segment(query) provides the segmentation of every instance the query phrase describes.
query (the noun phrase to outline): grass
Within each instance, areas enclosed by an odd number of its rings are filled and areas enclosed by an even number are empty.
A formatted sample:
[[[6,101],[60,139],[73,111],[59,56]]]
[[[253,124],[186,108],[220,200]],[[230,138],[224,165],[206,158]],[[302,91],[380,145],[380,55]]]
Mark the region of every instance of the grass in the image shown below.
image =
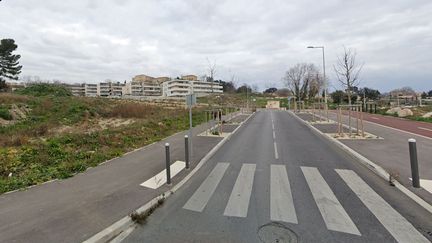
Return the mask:
[[[160,140],[179,131],[188,129],[189,123],[187,110],[148,105],[147,103],[135,101],[116,100],[101,98],[85,98],[59,95],[41,96],[33,96],[28,91],[29,95],[6,95],[0,94],[0,100],[6,100],[19,106],[29,107],[27,118],[7,126],[0,126],[0,193],[18,189],[37,184],[54,179],[62,179],[70,177],[91,167],[135,149]],[[112,119],[132,120],[133,122],[123,126],[95,129],[99,121]],[[205,121],[202,111],[198,109],[194,111],[193,122],[194,126]],[[72,132],[54,132],[63,127],[71,128]]]

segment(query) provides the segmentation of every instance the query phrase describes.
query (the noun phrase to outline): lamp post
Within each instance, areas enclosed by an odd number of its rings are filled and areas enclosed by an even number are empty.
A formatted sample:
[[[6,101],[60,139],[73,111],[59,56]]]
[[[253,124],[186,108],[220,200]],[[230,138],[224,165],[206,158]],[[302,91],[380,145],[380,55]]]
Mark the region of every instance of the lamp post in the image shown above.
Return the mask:
[[[326,78],[325,61],[325,50],[324,46],[309,46],[306,48],[317,48],[322,49],[323,68],[324,87],[324,98],[326,106],[327,106],[327,83]]]
[[[325,68],[325,50],[324,46],[309,46],[306,48],[317,48],[322,49],[323,66],[323,70],[324,86],[324,91],[325,109],[327,118],[327,122],[329,122],[328,108],[327,97],[327,84]]]

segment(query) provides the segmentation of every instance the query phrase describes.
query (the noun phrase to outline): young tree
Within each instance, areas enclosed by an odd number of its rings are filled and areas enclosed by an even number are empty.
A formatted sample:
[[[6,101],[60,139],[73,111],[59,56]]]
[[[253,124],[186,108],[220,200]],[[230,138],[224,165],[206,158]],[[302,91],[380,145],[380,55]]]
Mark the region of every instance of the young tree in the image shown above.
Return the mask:
[[[208,68],[209,76],[207,77],[207,81],[210,82],[211,87],[211,91],[212,93],[214,92],[213,88],[214,82],[214,77],[216,74],[216,61],[212,63],[210,61],[208,57],[207,60],[208,64]]]
[[[356,61],[356,54],[355,50],[351,49],[346,49],[344,46],[344,53],[338,57],[337,64],[333,66],[335,72],[337,77],[338,81],[343,85],[347,92],[349,105],[351,105],[351,98],[353,90],[353,87],[358,86],[360,82],[359,75],[362,69],[363,64],[359,65]]]
[[[6,78],[9,79],[17,80],[18,76],[21,72],[22,67],[19,63],[20,55],[11,54],[18,48],[13,39],[2,39],[0,42],[0,91],[7,89]]]
[[[323,86],[324,82],[324,80],[322,74],[321,76],[318,70],[312,70],[316,72],[315,74],[311,73],[309,76],[310,82],[309,80],[308,97],[311,100],[318,95]]]

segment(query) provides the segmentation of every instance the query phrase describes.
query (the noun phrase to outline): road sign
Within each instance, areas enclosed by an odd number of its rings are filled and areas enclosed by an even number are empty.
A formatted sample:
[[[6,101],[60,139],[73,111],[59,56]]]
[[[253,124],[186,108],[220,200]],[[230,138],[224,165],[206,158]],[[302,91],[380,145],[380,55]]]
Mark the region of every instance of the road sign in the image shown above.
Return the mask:
[[[194,105],[196,105],[196,95],[194,94],[188,94],[190,95],[186,95],[186,104],[189,108],[190,107]]]

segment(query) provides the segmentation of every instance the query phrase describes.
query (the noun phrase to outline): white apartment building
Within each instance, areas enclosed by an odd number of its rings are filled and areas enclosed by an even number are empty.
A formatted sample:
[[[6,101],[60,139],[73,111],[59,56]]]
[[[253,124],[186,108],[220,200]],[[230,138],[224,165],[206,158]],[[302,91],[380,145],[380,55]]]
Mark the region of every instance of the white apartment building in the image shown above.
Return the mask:
[[[72,94],[72,95],[77,96],[85,96],[85,84],[73,84],[75,85],[71,85],[70,87]]]
[[[216,82],[211,82],[200,80],[198,80],[196,76],[192,75],[188,75],[186,76],[182,76],[181,79],[176,79],[168,81],[162,83],[162,88],[163,96],[170,97],[183,97],[189,94],[195,93],[198,97],[203,96],[214,93],[223,93],[223,89],[222,85]]]
[[[143,82],[133,81],[126,84],[126,91],[127,89],[126,95],[137,96],[161,96],[162,92],[161,85],[157,83]]]
[[[85,84],[85,96],[94,97],[99,96],[100,94],[99,84]]]
[[[73,95],[76,96],[83,96],[94,97],[98,96],[103,97],[116,97],[125,95],[127,92],[126,85],[122,83],[118,82],[114,83],[115,82],[100,82],[102,83],[94,84],[84,83],[71,85],[69,86]]]
[[[134,77],[131,82],[126,83],[114,82],[103,82],[96,84],[75,84],[70,86],[73,95],[78,96],[85,96],[94,97],[98,96],[103,97],[115,97],[128,96],[139,97],[143,96],[148,97],[183,97],[189,94],[193,93],[199,96],[203,96],[214,93],[223,93],[223,89],[222,85],[216,82],[210,82],[202,80],[198,80],[197,76],[193,75],[186,75],[176,79],[172,79],[168,77],[161,77],[155,78],[142,74]]]

